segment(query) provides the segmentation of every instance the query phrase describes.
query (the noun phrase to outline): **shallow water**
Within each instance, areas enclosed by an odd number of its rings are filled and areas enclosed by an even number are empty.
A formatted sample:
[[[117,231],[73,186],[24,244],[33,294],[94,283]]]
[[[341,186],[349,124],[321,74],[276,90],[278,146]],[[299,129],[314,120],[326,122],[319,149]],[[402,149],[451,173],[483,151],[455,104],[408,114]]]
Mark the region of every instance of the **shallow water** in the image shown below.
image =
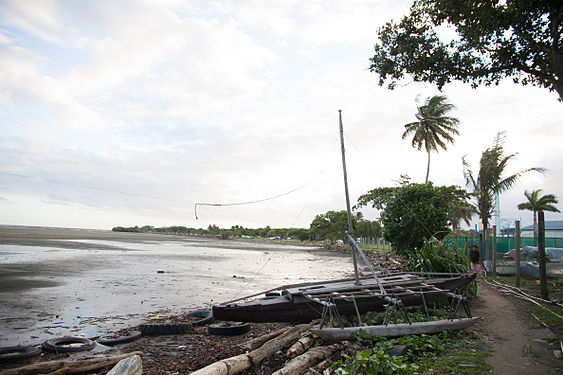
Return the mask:
[[[351,261],[334,253],[327,253],[317,248],[274,244],[250,243],[186,237],[182,239],[167,240],[161,236],[154,240],[146,237],[113,238],[110,231],[107,239],[80,238],[79,232],[71,239],[49,238],[30,242],[26,237],[19,246],[17,238],[0,238],[0,252],[0,345],[34,344],[56,336],[71,334],[92,337],[137,324],[153,316],[178,313],[240,297],[285,284],[342,277],[352,271]]]

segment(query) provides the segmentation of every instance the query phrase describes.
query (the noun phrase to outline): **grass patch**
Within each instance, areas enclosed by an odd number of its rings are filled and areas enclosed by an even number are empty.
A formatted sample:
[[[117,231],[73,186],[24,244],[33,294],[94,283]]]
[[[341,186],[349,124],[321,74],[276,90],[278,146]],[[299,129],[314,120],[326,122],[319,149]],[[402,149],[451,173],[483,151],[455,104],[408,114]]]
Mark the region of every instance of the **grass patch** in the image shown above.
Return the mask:
[[[460,332],[454,336],[448,345],[447,351],[437,356],[431,356],[420,358],[416,365],[428,372],[432,371],[436,374],[469,374],[473,375],[490,374],[491,368],[487,361],[487,359],[490,354],[488,348],[478,336],[469,333]]]
[[[387,245],[367,244],[359,244],[360,248],[365,251],[376,251],[387,252],[391,251],[392,247]]]

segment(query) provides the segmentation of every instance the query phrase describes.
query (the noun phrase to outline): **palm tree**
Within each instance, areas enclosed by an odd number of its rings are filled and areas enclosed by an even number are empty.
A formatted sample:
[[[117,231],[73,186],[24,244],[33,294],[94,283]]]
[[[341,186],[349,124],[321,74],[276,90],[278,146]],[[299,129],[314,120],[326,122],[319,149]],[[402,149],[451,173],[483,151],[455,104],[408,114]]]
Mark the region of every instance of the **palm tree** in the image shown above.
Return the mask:
[[[460,135],[457,126],[460,121],[456,118],[445,115],[456,107],[454,105],[446,102],[447,97],[442,95],[437,95],[427,98],[424,105],[418,107],[418,113],[415,115],[418,121],[406,124],[402,139],[405,139],[408,135],[413,134],[412,143],[412,147],[421,150],[423,146],[428,155],[427,171],[426,176],[425,183],[428,182],[430,163],[430,153],[434,151],[438,152],[438,147],[447,150],[446,142],[454,143],[453,135]]]
[[[548,194],[540,197],[542,189],[538,189],[531,192],[525,191],[524,195],[525,195],[528,201],[517,205],[519,210],[528,210],[533,211],[533,216],[534,238],[537,239],[537,212],[541,211],[560,212],[554,205],[558,203],[558,200],[556,196],[552,194]]]
[[[476,205],[479,216],[483,225],[483,234],[488,227],[488,222],[492,215],[495,209],[495,197],[497,193],[501,193],[513,187],[521,175],[531,171],[535,171],[543,173],[545,169],[536,167],[523,170],[504,178],[502,176],[507,166],[508,162],[514,158],[517,154],[504,155],[504,132],[498,133],[493,146],[484,151],[480,160],[480,168],[476,177],[472,172],[464,156],[462,160],[464,168],[464,175],[466,182],[466,186],[470,188],[476,200]]]

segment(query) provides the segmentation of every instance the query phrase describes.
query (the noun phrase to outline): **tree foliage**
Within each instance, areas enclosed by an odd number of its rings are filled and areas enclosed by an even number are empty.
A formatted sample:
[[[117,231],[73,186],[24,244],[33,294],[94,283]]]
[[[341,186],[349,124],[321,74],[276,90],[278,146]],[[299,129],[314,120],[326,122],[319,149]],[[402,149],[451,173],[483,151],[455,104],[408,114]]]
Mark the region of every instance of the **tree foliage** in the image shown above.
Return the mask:
[[[553,194],[548,194],[543,196],[539,196],[543,189],[539,189],[531,192],[525,191],[524,195],[527,199],[527,202],[521,203],[517,206],[519,210],[529,210],[533,212],[533,216],[534,238],[538,238],[537,227],[537,212],[541,211],[560,212],[554,205],[558,203],[557,197]]]
[[[310,225],[310,233],[314,239],[321,238],[326,239],[337,240],[339,239],[344,240],[348,231],[348,225],[347,212],[343,210],[341,211],[329,211],[324,214],[317,215]],[[352,215],[352,221],[354,230],[357,224],[357,219]]]
[[[379,74],[379,86],[390,78],[389,89],[394,88],[399,80],[410,74],[415,81],[435,83],[440,89],[452,80],[458,80],[474,86],[496,84],[504,78],[511,77],[515,83],[530,84],[558,92],[560,101],[563,97],[563,6],[561,0],[465,0],[415,0],[410,9],[410,13],[398,22],[389,22],[378,30],[378,41],[375,46],[375,53],[371,60],[370,70]],[[457,35],[449,41],[444,38],[448,33],[440,34],[439,29],[454,28]]]
[[[446,96],[440,95],[436,95],[426,99],[424,105],[418,107],[418,111],[415,115],[418,121],[406,124],[402,139],[405,139],[407,136],[412,135],[412,147],[421,150],[423,146],[428,156],[426,177],[425,182],[428,182],[430,166],[430,155],[432,151],[438,152],[438,147],[446,151],[447,147],[446,142],[455,143],[453,135],[460,135],[457,126],[460,121],[456,118],[445,115],[456,107],[452,104],[447,102]]]
[[[390,187],[376,188],[361,196],[358,200],[358,207],[369,205],[375,208],[382,210],[381,215],[385,239],[392,242],[394,249],[400,252],[411,252],[416,248],[420,249],[425,239],[433,238],[442,239],[448,232],[448,208],[454,205],[467,204],[468,194],[464,191],[455,186],[446,186],[434,187],[431,183],[425,184],[414,184],[410,183],[399,187]]]
[[[495,139],[493,146],[483,151],[480,161],[480,167],[478,173],[474,174],[471,170],[465,156],[462,159],[464,167],[464,175],[467,187],[471,189],[473,195],[476,201],[476,205],[479,216],[483,225],[484,233],[488,227],[488,223],[495,209],[495,197],[497,193],[501,193],[513,187],[517,182],[520,176],[531,171],[543,172],[545,170],[539,167],[529,168],[513,174],[507,177],[503,177],[508,164],[517,154],[513,154],[505,155],[504,144],[504,133],[499,133]]]

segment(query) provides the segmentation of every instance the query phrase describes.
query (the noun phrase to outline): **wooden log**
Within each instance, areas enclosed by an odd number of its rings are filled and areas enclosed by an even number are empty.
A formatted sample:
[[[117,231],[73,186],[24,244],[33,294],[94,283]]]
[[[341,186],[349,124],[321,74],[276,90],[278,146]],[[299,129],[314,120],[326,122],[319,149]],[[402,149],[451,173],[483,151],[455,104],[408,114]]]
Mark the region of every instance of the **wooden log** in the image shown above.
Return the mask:
[[[312,366],[332,355],[336,350],[338,346],[336,345],[330,345],[332,346],[315,347],[295,358],[287,362],[284,367],[273,373],[272,375],[301,375],[307,371]]]
[[[313,367],[311,367],[302,375],[316,375],[322,373],[332,365],[333,361],[330,357],[322,361]]]
[[[286,347],[299,339],[303,333],[312,327],[313,323],[309,324],[303,324],[293,327],[280,335],[268,341],[258,348],[246,354],[243,354],[218,361],[203,368],[191,373],[191,375],[233,375],[244,371],[253,366],[256,366],[266,358],[272,355],[276,352]]]
[[[248,350],[253,350],[258,348],[264,344],[266,342],[282,334],[287,331],[290,327],[285,327],[256,338],[247,342],[243,344],[243,347],[247,349]]]
[[[140,355],[133,355],[118,362],[106,375],[142,375],[142,361]]]
[[[0,372],[0,375],[31,375],[55,373],[51,375],[83,373],[113,366],[123,359],[135,355],[142,356],[142,352],[132,352],[121,355],[97,358],[92,358],[74,361],[69,361],[61,360],[45,362],[40,362],[25,366],[7,370]]]
[[[265,343],[260,347],[248,353],[249,356],[252,360],[254,366],[256,366],[268,357],[272,355],[276,352],[290,345],[299,339],[303,333],[307,331],[312,327],[314,323],[304,324],[295,326],[279,336]]]
[[[294,358],[308,350],[311,347],[315,345],[316,339],[310,335],[305,335],[296,341],[288,350],[286,356],[290,359]]]
[[[233,375],[244,371],[248,369],[252,366],[252,361],[248,354],[242,354],[240,355],[224,359],[220,361],[211,364],[203,368],[191,373],[191,375]]]

